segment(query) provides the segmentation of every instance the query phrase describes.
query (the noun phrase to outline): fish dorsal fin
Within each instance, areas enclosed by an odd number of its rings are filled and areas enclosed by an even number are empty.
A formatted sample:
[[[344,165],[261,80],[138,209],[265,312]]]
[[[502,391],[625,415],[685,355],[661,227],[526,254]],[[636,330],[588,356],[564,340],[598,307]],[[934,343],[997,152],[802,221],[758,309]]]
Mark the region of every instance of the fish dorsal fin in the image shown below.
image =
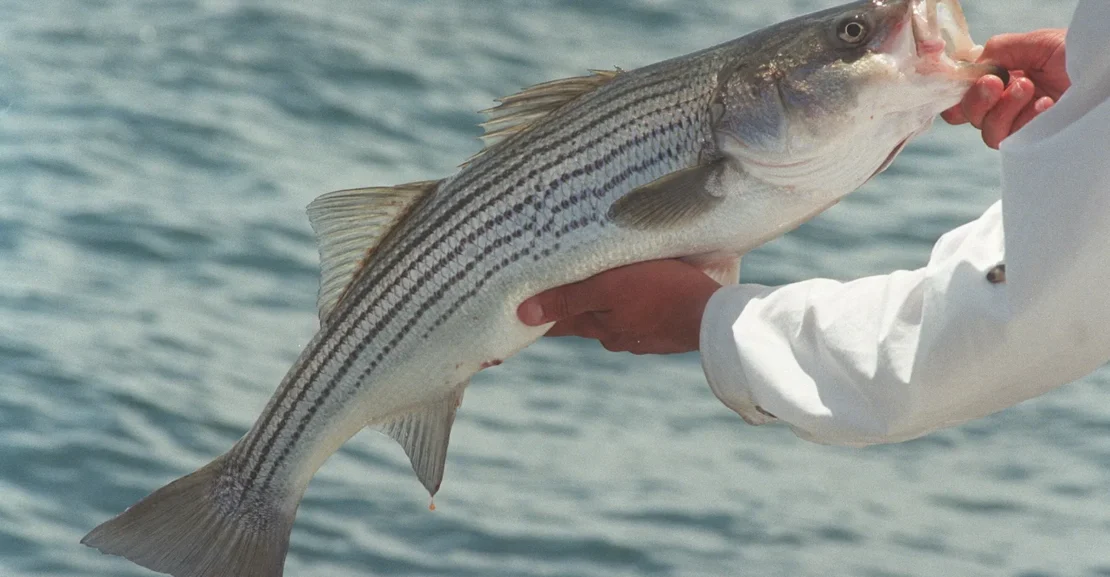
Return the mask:
[[[515,94],[498,99],[499,105],[482,111],[488,119],[479,125],[485,130],[481,138],[485,145],[482,151],[467,160],[465,164],[471,162],[501,142],[530,128],[538,120],[583,95],[591,92],[607,84],[623,72],[618,68],[613,70],[591,70],[589,75],[552,80],[529,87]]]
[[[404,449],[418,478],[432,496],[437,492],[442,481],[447,450],[451,431],[457,408],[461,403],[463,394],[468,382],[464,382],[444,398],[421,406],[416,410],[379,425],[373,427],[397,441]]]
[[[383,237],[418,199],[435,191],[441,181],[421,181],[396,186],[341,190],[322,195],[309,204],[307,210],[310,223],[316,235],[321,262],[321,281],[318,299],[319,316],[322,322],[327,319],[354,278],[370,259],[375,248]]]

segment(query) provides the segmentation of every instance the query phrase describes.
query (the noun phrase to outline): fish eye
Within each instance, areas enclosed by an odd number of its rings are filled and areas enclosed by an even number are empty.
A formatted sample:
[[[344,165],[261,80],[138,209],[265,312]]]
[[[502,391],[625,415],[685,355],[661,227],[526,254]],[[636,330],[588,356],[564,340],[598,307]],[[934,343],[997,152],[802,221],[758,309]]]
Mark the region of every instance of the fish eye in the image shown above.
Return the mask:
[[[837,37],[842,41],[848,44],[853,45],[859,44],[865,40],[869,32],[869,28],[866,22],[858,17],[850,17],[840,22],[837,26]]]

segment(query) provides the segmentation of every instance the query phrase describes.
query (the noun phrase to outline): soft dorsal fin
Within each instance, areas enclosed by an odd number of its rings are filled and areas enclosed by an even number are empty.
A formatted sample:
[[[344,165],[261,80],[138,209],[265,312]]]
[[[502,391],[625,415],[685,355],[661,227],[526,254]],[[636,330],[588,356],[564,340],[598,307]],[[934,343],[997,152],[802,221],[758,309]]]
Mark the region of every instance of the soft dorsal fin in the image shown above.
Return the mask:
[[[321,262],[321,281],[318,299],[319,316],[322,322],[327,319],[351,282],[368,261],[381,239],[418,199],[435,191],[441,181],[421,181],[396,186],[341,190],[322,195],[309,204],[307,210],[310,223],[316,235]]]
[[[515,94],[498,99],[499,105],[482,111],[487,116],[487,120],[479,125],[485,130],[481,138],[486,146],[481,151],[469,159],[464,164],[471,162],[501,142],[531,127],[536,121],[581,96],[597,89],[615,79],[622,72],[619,68],[614,70],[590,70],[592,74],[549,81],[529,87]]]

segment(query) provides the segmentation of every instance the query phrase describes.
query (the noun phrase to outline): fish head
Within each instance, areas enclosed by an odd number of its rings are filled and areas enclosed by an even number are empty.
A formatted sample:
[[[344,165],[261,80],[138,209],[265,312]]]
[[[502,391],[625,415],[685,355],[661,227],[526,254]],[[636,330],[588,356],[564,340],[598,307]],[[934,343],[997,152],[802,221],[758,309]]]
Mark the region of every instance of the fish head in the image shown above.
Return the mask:
[[[982,50],[972,40],[958,0],[863,0],[797,18],[750,35],[718,74],[720,97],[714,126],[720,148],[750,171],[768,180],[798,184],[799,178],[848,193],[885,168],[910,138],[926,130],[940,112],[956,104],[979,77],[989,73],[1005,73],[996,66],[975,62]]]

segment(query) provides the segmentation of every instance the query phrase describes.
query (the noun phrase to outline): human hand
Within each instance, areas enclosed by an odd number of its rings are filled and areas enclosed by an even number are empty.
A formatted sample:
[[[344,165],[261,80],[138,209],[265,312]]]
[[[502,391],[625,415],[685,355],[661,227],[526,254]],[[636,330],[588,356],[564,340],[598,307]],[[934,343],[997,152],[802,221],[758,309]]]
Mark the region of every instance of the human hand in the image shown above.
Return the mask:
[[[637,354],[665,354],[687,352],[698,349],[701,320],[707,301],[721,285],[709,277],[700,269],[679,260],[659,260],[635,264],[607,271],[580,282],[548,290],[525,301],[518,307],[517,314],[521,321],[530,326],[556,322],[546,336],[576,336],[598,340],[609,351],[625,351]]]
[[[1004,86],[1000,77],[989,75],[980,78],[968,92],[961,103],[942,113],[942,117],[951,124],[962,124],[968,122],[982,131],[983,140],[990,148],[998,148],[1002,140],[1018,130],[1039,114],[1051,107],[1071,85],[1066,71],[1065,46],[1066,29],[1044,29],[1026,33],[997,35],[987,42],[980,60],[992,62],[1009,69],[1011,76],[1010,86]]]

